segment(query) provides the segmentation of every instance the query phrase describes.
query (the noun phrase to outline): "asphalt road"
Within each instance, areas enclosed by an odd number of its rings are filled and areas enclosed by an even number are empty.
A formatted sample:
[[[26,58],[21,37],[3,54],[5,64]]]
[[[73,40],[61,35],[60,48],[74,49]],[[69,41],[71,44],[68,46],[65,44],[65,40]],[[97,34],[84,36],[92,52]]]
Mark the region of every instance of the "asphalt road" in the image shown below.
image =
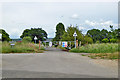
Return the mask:
[[[2,77],[5,78],[117,78],[118,74],[117,71],[109,69],[110,68],[100,66],[100,65],[93,63],[92,63],[90,58],[83,56],[82,56],[78,53],[74,53],[64,52],[58,49],[53,48],[49,48],[43,53],[35,53],[11,54],[6,54],[2,55]]]

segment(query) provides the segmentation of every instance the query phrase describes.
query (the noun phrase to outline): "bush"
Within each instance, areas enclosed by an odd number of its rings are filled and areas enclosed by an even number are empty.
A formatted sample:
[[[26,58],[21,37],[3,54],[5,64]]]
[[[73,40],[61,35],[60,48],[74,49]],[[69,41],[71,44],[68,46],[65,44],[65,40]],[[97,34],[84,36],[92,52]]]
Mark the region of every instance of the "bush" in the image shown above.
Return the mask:
[[[21,40],[24,42],[31,42],[32,41],[31,37],[27,36],[28,37],[25,37]]]
[[[84,38],[84,42],[87,43],[93,43],[93,39],[91,37],[85,36]]]
[[[78,49],[74,49],[76,48],[71,49],[70,52],[75,52],[80,53],[84,52],[82,53],[86,52],[84,53],[111,53],[118,52],[118,44],[116,43],[103,43],[101,44],[89,44],[85,46],[82,46]]]
[[[37,46],[31,43],[22,43],[24,42],[20,43],[16,43],[14,47],[12,48],[11,49],[10,43],[7,42],[3,42],[2,47],[2,53],[38,53],[39,51],[39,53],[43,51],[39,50],[40,49],[35,47]]]
[[[101,41],[104,43],[108,43],[110,41],[106,38]]]
[[[117,41],[118,40],[113,38],[111,39],[110,40],[111,43],[116,43]]]
[[[66,48],[61,46],[60,44],[59,46],[56,47],[63,50],[68,50]]]
[[[46,49],[42,46],[41,45],[40,50],[44,50]]]
[[[100,41],[96,41],[97,44],[101,42]]]
[[[71,52],[80,53],[82,51],[78,50],[80,49],[74,48],[69,51]]]

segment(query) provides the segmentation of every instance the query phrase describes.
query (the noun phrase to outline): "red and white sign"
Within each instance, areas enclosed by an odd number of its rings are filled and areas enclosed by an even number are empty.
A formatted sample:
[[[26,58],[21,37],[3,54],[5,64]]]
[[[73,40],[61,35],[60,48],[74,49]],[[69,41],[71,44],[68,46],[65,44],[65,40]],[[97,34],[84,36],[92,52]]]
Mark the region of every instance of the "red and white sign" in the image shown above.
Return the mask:
[[[62,47],[67,47],[67,42],[62,42]]]

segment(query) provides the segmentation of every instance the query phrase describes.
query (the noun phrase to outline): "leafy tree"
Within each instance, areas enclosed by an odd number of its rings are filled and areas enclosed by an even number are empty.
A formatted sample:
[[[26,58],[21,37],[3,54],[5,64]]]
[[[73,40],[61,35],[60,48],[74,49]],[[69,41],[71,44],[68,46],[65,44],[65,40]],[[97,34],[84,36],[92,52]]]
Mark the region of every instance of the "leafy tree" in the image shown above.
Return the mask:
[[[87,33],[87,35],[93,39],[93,42],[100,41],[101,41],[102,37],[101,39],[101,31],[98,29],[91,29],[93,30],[88,30]]]
[[[108,31],[104,29],[102,29],[100,34],[101,38],[101,39],[108,38]]]
[[[65,28],[63,24],[62,23],[58,23],[60,24],[57,24],[56,29],[56,35],[54,39],[52,40],[56,41],[60,41],[60,38],[61,40],[63,33],[64,35],[65,29]]]
[[[78,29],[78,26],[74,27],[74,25],[72,28],[72,24],[71,26],[67,28],[67,33],[68,33],[70,37],[70,41],[74,41],[74,36],[73,35],[76,30],[77,35],[76,39],[80,41],[83,41],[83,38],[82,31]]]
[[[78,28],[76,25],[76,27],[72,27],[72,24],[71,26],[67,28],[67,32],[64,32],[64,33],[61,40],[64,41],[74,41],[74,36],[73,35],[76,30],[77,35],[76,39],[80,41],[83,41],[83,36],[81,32]]]
[[[119,37],[120,32],[119,34],[120,31],[120,28],[116,29],[113,29],[113,27],[114,26],[110,25],[111,31],[109,31],[109,34],[110,38],[109,39],[115,38],[114,39],[120,38]]]
[[[38,38],[37,43],[39,39],[40,40],[43,41],[47,39],[47,33],[41,28],[32,28],[30,29],[25,29],[20,37],[22,38],[28,36],[32,37],[31,38],[33,42],[34,40],[35,35],[37,38]]]
[[[25,37],[23,37],[22,41],[25,42],[31,42],[32,41],[31,37],[27,36]]]
[[[114,31],[113,27],[114,26],[110,25],[111,31]]]
[[[113,38],[111,39],[110,40],[111,43],[116,43],[117,41],[118,40]]]
[[[66,32],[64,32],[63,36],[62,34],[62,39],[60,40],[65,41],[70,41],[70,37],[68,33]]]
[[[2,34],[2,41],[10,41],[11,40],[8,33],[6,33],[6,31],[2,29],[0,29],[0,33]]]
[[[106,43],[110,41],[106,38],[101,41],[104,43]]]
[[[83,41],[84,45],[86,43],[93,43],[93,39],[90,37],[86,35],[85,37],[84,35],[84,43]]]

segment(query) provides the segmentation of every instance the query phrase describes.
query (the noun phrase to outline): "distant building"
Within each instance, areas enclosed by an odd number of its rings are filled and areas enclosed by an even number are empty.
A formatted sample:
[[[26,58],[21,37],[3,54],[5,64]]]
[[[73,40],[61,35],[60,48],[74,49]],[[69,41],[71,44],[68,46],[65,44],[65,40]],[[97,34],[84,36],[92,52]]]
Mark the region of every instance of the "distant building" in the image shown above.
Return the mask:
[[[11,39],[12,41],[17,42],[22,41],[22,39],[20,38],[16,39]]]
[[[46,42],[48,42],[52,41],[53,38],[50,38],[46,39]]]

